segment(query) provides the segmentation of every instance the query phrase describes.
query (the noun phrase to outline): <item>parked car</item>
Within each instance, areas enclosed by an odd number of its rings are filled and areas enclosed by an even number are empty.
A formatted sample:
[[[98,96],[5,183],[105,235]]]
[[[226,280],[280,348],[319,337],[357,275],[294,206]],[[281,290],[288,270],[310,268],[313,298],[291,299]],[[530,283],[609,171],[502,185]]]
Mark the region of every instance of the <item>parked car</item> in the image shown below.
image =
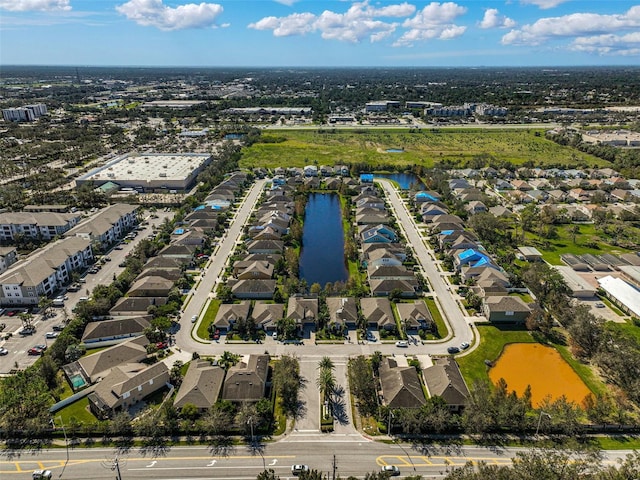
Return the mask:
[[[42,355],[46,349],[46,345],[36,345],[28,350],[28,355]]]
[[[156,348],[159,349],[163,349],[168,348],[168,343],[166,342],[157,342],[156,344]]]
[[[400,468],[394,465],[386,465],[381,467],[381,472],[386,474],[389,476],[399,476],[400,474]]]
[[[65,326],[63,324],[60,324],[52,326],[52,330],[55,332],[60,332],[64,330]]]
[[[0,356],[3,356],[8,354],[9,352],[6,348],[2,347],[0,347]]]
[[[306,465],[292,465],[291,470],[292,474],[296,476],[297,476],[304,472],[308,472],[310,468]]]
[[[198,317],[198,315],[193,315],[191,319],[191,322],[194,323],[197,321]]]
[[[32,334],[36,333],[36,328],[32,326],[33,327],[26,327],[20,330],[19,334],[24,336],[25,335],[34,335]]]
[[[459,348],[462,350],[465,350],[469,348],[470,346],[471,345],[467,342],[462,342]]]
[[[602,302],[596,302],[595,305],[596,308],[604,308],[605,306],[606,305]]]
[[[460,352],[460,349],[458,347],[452,346],[447,349],[447,352],[450,354],[455,354]]]
[[[110,262],[112,260],[109,256],[105,256],[107,257],[104,257],[104,259],[106,262]]]
[[[396,347],[407,348],[408,346],[408,342],[403,340],[402,340],[395,342]]]
[[[45,338],[50,339],[54,339],[58,337],[59,336],[59,332],[55,331],[53,331],[45,333]]]

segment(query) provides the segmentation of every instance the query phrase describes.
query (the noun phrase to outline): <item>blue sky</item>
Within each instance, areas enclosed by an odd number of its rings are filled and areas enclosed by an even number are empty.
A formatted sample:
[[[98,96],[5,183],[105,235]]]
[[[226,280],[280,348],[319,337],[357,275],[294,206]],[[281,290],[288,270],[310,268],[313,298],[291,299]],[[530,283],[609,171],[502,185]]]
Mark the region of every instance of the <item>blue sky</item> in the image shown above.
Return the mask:
[[[302,66],[308,67],[401,66],[483,66],[640,65],[640,4],[624,0],[464,0],[445,2],[398,1],[218,0],[0,0],[0,64],[68,65],[205,66]]]

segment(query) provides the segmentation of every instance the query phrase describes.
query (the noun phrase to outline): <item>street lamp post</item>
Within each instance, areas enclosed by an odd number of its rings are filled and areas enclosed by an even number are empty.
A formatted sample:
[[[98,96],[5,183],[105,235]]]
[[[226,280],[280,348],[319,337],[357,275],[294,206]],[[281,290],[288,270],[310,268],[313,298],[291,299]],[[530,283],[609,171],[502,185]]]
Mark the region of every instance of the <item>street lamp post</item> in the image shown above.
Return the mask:
[[[549,414],[543,411],[540,411],[539,417],[535,434],[535,436],[538,436],[539,430],[540,428],[543,415],[550,419],[553,417]]]
[[[69,448],[68,439],[66,434],[66,430],[61,416],[57,416],[56,418],[60,420],[60,424],[62,429],[65,441],[66,455],[66,461],[64,466],[61,472],[60,473],[59,478],[61,478],[64,471],[69,461]],[[56,427],[55,420],[51,417],[51,422],[55,430]]]
[[[254,434],[253,419],[251,416],[247,421],[248,422],[246,423],[250,425],[251,433],[251,443],[253,447],[255,444]]]
[[[390,438],[391,436],[391,421],[394,416],[391,410],[389,410],[388,423],[387,433]]]

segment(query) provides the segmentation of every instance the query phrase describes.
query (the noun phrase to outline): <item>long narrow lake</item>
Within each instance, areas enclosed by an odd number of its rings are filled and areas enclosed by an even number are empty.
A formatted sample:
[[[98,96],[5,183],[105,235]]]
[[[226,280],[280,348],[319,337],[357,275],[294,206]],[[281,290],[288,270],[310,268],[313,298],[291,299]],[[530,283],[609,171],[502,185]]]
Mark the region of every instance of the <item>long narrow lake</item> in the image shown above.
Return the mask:
[[[386,178],[394,181],[398,183],[399,187],[403,190],[407,190],[411,188],[412,184],[416,184],[418,190],[424,190],[425,187],[421,180],[413,173],[401,172],[403,173],[378,174],[374,174],[374,178]]]
[[[311,193],[306,206],[301,250],[299,275],[301,279],[305,279],[310,287],[313,283],[318,283],[324,287],[327,282],[345,281],[348,279],[348,270],[345,264],[344,253],[344,233],[342,223],[342,216],[339,196],[334,193],[327,194],[317,193]]]

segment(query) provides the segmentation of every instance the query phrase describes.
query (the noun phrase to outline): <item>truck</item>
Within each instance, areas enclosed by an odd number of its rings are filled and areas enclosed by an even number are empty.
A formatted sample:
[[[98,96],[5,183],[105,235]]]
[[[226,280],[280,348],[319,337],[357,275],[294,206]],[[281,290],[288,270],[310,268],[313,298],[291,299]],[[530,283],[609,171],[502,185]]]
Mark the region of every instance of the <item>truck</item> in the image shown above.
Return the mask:
[[[56,307],[63,307],[64,305],[64,299],[62,298],[56,298],[52,300],[52,305]]]

